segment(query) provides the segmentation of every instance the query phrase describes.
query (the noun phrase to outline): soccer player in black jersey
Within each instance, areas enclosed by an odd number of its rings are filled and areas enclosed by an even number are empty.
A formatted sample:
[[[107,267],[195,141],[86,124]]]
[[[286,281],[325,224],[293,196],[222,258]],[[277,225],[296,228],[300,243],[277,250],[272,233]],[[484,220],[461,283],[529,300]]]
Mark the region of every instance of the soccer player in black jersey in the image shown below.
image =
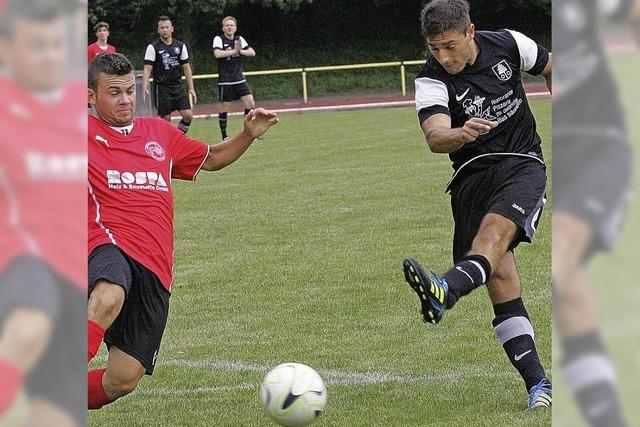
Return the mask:
[[[421,16],[422,32],[431,54],[416,80],[416,106],[421,126],[431,152],[448,154],[453,163],[454,173],[449,185],[454,222],[453,256],[454,266],[440,277],[433,272],[430,278],[416,259],[408,258],[403,263],[405,278],[420,299],[423,317],[426,322],[437,323],[459,299],[485,283],[495,312],[494,330],[507,355],[524,380],[529,396],[528,409],[551,406],[551,385],[540,362],[534,341],[534,331],[522,298],[522,289],[513,252],[520,242],[531,242],[545,201],[546,171],[534,118],[529,108],[520,75],[521,70],[534,75],[543,74],[551,89],[551,54],[526,36],[516,31],[476,31],[470,20],[468,3],[464,0],[433,0],[423,8]]]
[[[191,67],[189,63],[189,55],[186,44],[172,37],[174,29],[169,16],[159,16],[158,21],[158,33],[161,37],[148,46],[145,52],[142,87],[143,104],[148,93],[149,78],[152,73],[156,89],[157,114],[166,120],[170,122],[172,112],[178,110],[182,118],[178,125],[179,129],[187,133],[193,117],[191,104],[182,84],[181,80],[183,72],[187,83],[189,93],[192,97],[194,106],[197,102],[197,96],[194,86]]]
[[[633,156],[616,87],[598,31],[598,22],[604,17],[618,23],[630,18],[640,27],[640,1],[558,0],[553,3],[553,26],[555,62],[555,89],[553,106],[554,166],[554,191],[552,255],[552,273],[554,285],[554,324],[562,349],[561,367],[567,384],[588,424],[595,427],[622,427],[628,425],[624,418],[617,390],[616,370],[609,356],[601,336],[597,300],[591,285],[589,267],[595,255],[613,248],[630,198]],[[629,312],[621,300],[616,306],[621,313]]]
[[[241,56],[251,57],[256,55],[255,51],[242,36],[236,35],[237,27],[237,20],[230,15],[222,19],[223,35],[215,37],[213,41],[213,54],[218,64],[218,91],[220,104],[219,123],[223,140],[227,138],[227,116],[230,106],[230,102],[241,99],[244,105],[244,115],[246,116],[255,106],[251,90],[243,74],[241,63]]]

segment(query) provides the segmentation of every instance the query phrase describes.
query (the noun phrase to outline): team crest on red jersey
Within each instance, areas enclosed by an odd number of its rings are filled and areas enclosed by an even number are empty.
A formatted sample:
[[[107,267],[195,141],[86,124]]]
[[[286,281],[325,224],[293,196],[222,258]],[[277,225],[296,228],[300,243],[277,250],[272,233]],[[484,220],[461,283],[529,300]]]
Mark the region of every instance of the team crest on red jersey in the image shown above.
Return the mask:
[[[163,161],[165,158],[165,152],[163,148],[156,142],[155,141],[151,141],[147,143],[146,142],[145,149],[146,153],[151,157],[156,160],[159,161]]]

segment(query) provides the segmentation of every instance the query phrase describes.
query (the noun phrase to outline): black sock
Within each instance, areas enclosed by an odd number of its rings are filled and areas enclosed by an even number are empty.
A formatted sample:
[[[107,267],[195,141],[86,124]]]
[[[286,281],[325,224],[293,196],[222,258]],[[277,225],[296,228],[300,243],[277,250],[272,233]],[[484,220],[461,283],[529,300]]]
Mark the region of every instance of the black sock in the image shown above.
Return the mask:
[[[219,124],[221,131],[222,137],[223,139],[227,138],[227,112],[220,112],[219,115]]]
[[[183,119],[179,122],[178,127],[178,128],[186,134],[188,132],[190,125],[191,122],[188,122]]]
[[[496,334],[510,361],[518,371],[525,382],[527,392],[546,376],[538,356],[534,340],[534,331],[529,319],[527,312],[521,297],[514,300],[494,305],[495,318],[492,323]]]
[[[248,108],[250,109],[245,108],[244,111],[244,115],[245,117],[254,109],[252,108]]]
[[[594,330],[580,336],[563,339],[563,347],[564,355],[562,363],[562,369],[568,386],[575,398],[582,414],[592,427],[621,427],[627,425],[620,404],[616,382],[616,376],[614,368],[608,356],[598,330]]]
[[[468,294],[476,288],[486,283],[491,275],[491,266],[488,260],[482,255],[470,255],[465,257],[441,277],[447,282],[449,289],[446,300],[446,305],[447,309],[451,308],[457,301],[461,297]]]

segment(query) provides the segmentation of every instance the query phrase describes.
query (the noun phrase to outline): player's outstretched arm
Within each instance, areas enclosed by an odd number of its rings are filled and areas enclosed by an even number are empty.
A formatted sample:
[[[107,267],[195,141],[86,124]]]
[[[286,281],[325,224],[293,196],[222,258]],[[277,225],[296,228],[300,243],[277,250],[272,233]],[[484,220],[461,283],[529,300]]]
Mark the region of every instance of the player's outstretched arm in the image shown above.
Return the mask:
[[[249,147],[255,139],[263,135],[272,126],[278,123],[279,120],[276,113],[260,108],[252,110],[245,118],[244,123],[243,130],[233,137],[219,144],[212,145],[208,156],[203,165],[202,169],[209,171],[219,170],[227,166],[237,160]]]
[[[498,123],[496,122],[474,117],[470,118],[461,128],[451,128],[451,120],[449,116],[445,114],[434,114],[423,122],[421,126],[430,149],[434,153],[450,153],[458,149],[467,143],[475,141],[478,136],[487,132],[496,127]]]

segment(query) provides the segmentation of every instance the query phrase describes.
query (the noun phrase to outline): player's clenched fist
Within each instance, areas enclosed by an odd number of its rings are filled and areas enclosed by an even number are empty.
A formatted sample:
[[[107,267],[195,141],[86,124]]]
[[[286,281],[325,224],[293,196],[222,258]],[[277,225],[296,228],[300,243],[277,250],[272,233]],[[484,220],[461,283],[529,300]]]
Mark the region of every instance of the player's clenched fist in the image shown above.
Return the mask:
[[[471,117],[468,121],[467,120],[461,129],[461,138],[463,143],[467,143],[472,142],[476,140],[478,136],[488,132],[497,126],[498,122],[475,117]]]

